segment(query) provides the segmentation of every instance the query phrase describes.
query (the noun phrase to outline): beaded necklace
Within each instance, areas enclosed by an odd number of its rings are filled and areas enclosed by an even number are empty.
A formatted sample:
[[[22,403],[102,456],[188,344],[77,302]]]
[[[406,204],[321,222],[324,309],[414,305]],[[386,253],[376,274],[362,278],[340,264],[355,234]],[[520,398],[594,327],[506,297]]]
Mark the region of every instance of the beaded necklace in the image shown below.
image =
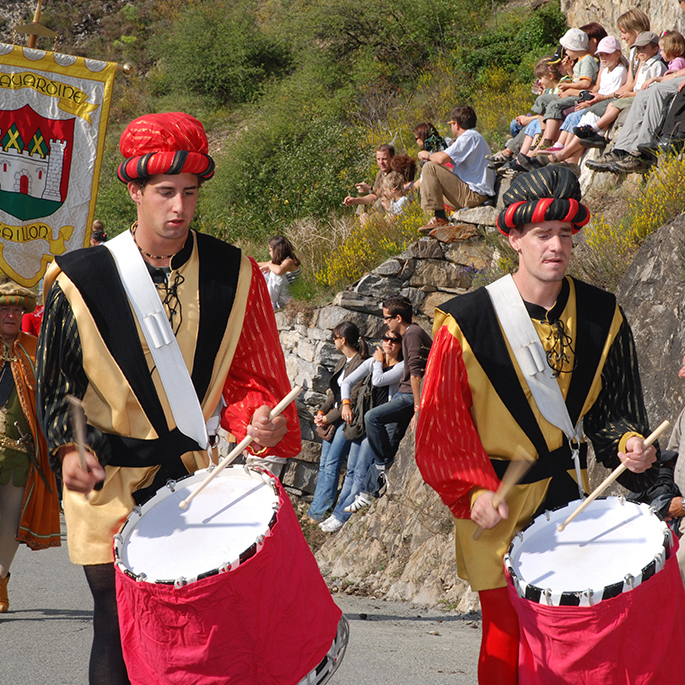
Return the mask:
[[[136,239],[136,231],[138,227],[138,223],[136,222],[131,226],[131,231],[134,242],[141,254],[151,259],[162,260],[170,259],[177,253],[171,253],[173,254],[159,256],[157,255],[153,255],[141,248]]]

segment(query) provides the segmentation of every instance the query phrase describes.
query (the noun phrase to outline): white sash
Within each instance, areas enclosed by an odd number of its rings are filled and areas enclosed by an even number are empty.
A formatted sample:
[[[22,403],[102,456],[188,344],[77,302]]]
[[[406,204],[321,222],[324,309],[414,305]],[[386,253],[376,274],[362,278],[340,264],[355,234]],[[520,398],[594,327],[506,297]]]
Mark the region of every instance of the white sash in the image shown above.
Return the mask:
[[[495,311],[505,335],[511,346],[518,363],[525,377],[539,411],[548,422],[557,427],[566,435],[572,448],[572,458],[574,462],[581,498],[585,497],[582,485],[578,446],[583,435],[583,421],[581,417],[576,426],[572,424],[565,402],[557,381],[547,361],[545,351],[523,301],[511,275],[506,275],[486,287]]]
[[[149,272],[129,230],[104,244],[114,258],[124,288],[146,340],[156,366],[176,424],[180,432],[196,441],[202,449],[207,449],[209,445],[207,429],[202,410],[179,346]]]

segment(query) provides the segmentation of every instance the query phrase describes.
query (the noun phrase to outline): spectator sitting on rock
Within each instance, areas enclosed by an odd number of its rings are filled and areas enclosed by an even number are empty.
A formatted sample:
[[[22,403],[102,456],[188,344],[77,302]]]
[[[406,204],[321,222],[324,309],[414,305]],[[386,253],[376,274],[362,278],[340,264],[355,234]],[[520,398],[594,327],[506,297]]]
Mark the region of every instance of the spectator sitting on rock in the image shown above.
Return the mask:
[[[595,160],[588,160],[585,166],[595,171],[609,171],[613,173],[643,173],[651,168],[656,159],[650,152],[650,148],[656,143],[657,135],[667,113],[668,106],[684,80],[685,69],[673,73],[669,79],[657,83],[653,82],[648,89],[641,86],[654,76],[662,76],[667,69],[666,65],[659,56],[658,36],[652,32],[643,32],[636,40],[638,55],[642,62],[636,80],[636,89],[639,82],[641,88],[631,100],[630,110],[613,151]],[[623,103],[619,100],[608,109],[606,116],[611,115],[612,108],[621,107]],[[604,123],[600,119],[595,126],[600,126]]]
[[[514,124],[519,128],[519,132],[506,142],[504,149],[488,157],[490,167],[497,169],[513,159],[518,152],[527,154],[541,133],[541,114],[530,113],[517,116],[510,125],[512,132]],[[544,56],[535,64],[534,71],[536,82],[534,88],[539,96],[545,94],[549,95],[558,93],[557,89],[562,78],[562,74],[560,70],[563,47],[559,52],[559,62],[552,56]]]
[[[384,177],[381,195],[381,201],[382,205],[386,211],[387,218],[393,219],[400,215],[406,208],[409,203],[409,199],[405,194],[404,190],[405,186],[405,179],[401,174],[395,171],[392,171]]]
[[[446,201],[455,208],[480,206],[494,194],[495,172],[488,167],[486,156],[490,154],[490,149],[482,135],[475,130],[477,119],[476,113],[471,106],[458,106],[452,110],[450,122],[455,141],[444,151],[431,153],[425,150],[419,152],[419,158],[426,162],[422,170],[421,183],[422,206],[425,211],[434,211],[434,217],[425,225],[418,229],[422,233],[429,233],[434,229],[448,224],[444,206]],[[452,172],[443,165],[450,162],[453,166]]]
[[[640,64],[637,54],[637,49],[634,44],[638,35],[651,30],[651,26],[649,18],[641,9],[633,8],[620,15],[617,20],[617,26],[619,30],[621,39],[626,43],[630,50],[628,59],[629,65],[629,71],[628,80],[626,86],[627,91],[632,90],[634,81],[636,77]]]
[[[588,51],[591,55],[595,55],[599,44],[608,34],[607,33],[603,26],[596,22],[591,22],[579,28],[588,36]]]
[[[344,433],[352,442],[347,461],[345,477],[337,504],[331,516],[318,525],[324,532],[333,533],[340,529],[352,514],[344,510],[351,505],[362,490],[373,458],[368,439],[359,429],[359,425],[364,425],[365,412],[390,400],[397,393],[404,371],[404,363],[402,359],[402,335],[388,331],[383,336],[382,347],[378,347],[371,358],[366,360],[340,383],[343,406],[340,414],[350,428],[343,427]],[[359,381],[363,384],[358,394],[354,409],[344,401],[350,398],[351,391]],[[365,379],[372,373],[370,389]],[[368,387],[370,396],[364,399]],[[352,436],[348,436],[348,431],[353,432]]]
[[[107,240],[108,237],[106,232],[104,230],[104,224],[100,219],[93,221],[92,225],[92,229],[90,241],[90,245],[94,247],[104,244]]]
[[[393,157],[390,164],[390,170],[398,173],[404,178],[404,192],[407,194],[413,191],[418,187],[419,181],[415,180],[417,164],[415,159],[405,154],[398,154]]]
[[[269,252],[271,257],[270,261],[260,262],[258,264],[267,282],[267,286],[274,311],[283,308],[290,296],[288,286],[300,273],[300,263],[289,240],[283,236],[274,236],[269,241]]]
[[[383,319],[390,334],[399,334],[402,339],[403,375],[397,392],[390,401],[368,411],[365,416],[365,428],[373,458],[361,491],[352,504],[344,508],[347,513],[354,513],[371,504],[374,496],[380,496],[384,489],[386,472],[393,463],[400,443],[408,427],[415,431],[421,393],[421,386],[432,341],[429,335],[417,324],[412,322],[412,302],[405,297],[396,297],[383,302]]]
[[[441,136],[433,124],[427,121],[416,126],[413,132],[417,146],[419,151],[424,150],[430,153],[442,151],[446,150],[450,143]]]
[[[535,102],[538,108],[544,107],[543,119],[544,129],[544,135],[539,147],[541,149],[550,147],[556,142],[564,115],[564,111],[575,106],[579,100],[582,91],[586,91],[595,83],[598,72],[598,66],[596,60],[588,51],[588,35],[579,29],[573,28],[567,31],[560,41],[569,58],[575,60],[572,82],[559,84],[560,95],[542,96]]]
[[[314,496],[308,511],[309,518],[319,524],[336,504],[339,477],[343,461],[350,451],[354,449],[353,458],[356,461],[356,453],[360,446],[360,441],[349,441],[344,434],[344,425],[352,422],[356,397],[361,385],[361,381],[352,387],[347,398],[341,397],[341,385],[343,380],[359,367],[368,356],[367,346],[355,323],[348,321],[342,321],[332,331],[335,348],[341,355],[330,380],[325,402],[314,418],[317,433],[323,440],[316,486]],[[348,404],[351,411],[344,410]]]
[[[372,186],[364,182],[355,184],[358,193],[364,193],[359,197],[346,196],[343,203],[348,206],[357,205],[373,205],[379,199],[381,191],[381,184],[384,177],[390,170],[390,163],[395,154],[394,146],[388,144],[383,144],[376,149],[376,159],[379,170]]]

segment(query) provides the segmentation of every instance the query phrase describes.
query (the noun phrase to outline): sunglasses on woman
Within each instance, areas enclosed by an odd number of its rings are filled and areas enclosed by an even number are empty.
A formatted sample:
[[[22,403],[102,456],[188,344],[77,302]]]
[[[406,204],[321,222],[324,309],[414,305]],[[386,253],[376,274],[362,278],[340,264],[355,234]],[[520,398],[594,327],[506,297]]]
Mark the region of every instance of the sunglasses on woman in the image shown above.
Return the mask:
[[[382,337],[383,342],[384,341],[393,343],[398,344],[401,342],[399,338],[390,337],[386,335]]]

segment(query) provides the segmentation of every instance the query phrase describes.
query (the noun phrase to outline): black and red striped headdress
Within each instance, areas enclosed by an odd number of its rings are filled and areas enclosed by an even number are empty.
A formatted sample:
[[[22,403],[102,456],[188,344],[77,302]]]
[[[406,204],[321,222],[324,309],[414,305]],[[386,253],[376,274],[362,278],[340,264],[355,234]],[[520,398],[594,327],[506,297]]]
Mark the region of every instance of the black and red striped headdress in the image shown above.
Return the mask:
[[[188,114],[179,112],[149,114],[138,118],[131,122],[123,132],[120,142],[120,151],[126,159],[119,165],[117,173],[120,180],[127,183],[133,180],[152,176],[156,174],[178,174],[186,172],[195,174],[204,179],[210,179],[214,175],[215,163],[208,153],[208,143],[206,134],[200,121]]]
[[[497,227],[502,234],[508,235],[511,229],[529,223],[557,220],[572,223],[574,234],[590,221],[590,213],[587,207],[581,203],[581,191],[577,177],[567,168],[554,165],[549,165],[517,177],[503,197],[505,208],[497,217]]]

